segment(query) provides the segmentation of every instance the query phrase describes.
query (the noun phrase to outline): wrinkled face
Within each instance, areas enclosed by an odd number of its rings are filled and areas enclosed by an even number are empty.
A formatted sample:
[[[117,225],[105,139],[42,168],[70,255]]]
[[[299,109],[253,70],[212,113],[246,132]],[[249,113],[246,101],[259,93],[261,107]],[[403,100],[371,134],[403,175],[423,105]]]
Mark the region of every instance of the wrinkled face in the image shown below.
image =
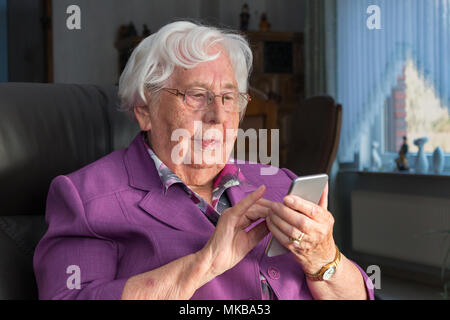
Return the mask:
[[[211,104],[204,110],[193,110],[186,105],[182,95],[175,95],[162,89],[160,95],[159,104],[151,109],[147,117],[135,112],[143,131],[149,131],[149,137],[152,148],[159,158],[175,172],[193,169],[208,169],[203,174],[215,176],[223,167],[227,161],[234,144],[236,138],[235,134],[239,124],[239,112],[232,112],[224,110],[221,97],[215,97]],[[183,93],[188,89],[206,89],[218,95],[232,91],[239,91],[233,69],[227,54],[222,51],[219,57],[213,61],[201,63],[192,69],[176,68],[165,88],[174,88]],[[196,172],[203,175],[202,170]],[[213,54],[220,49],[216,48]]]

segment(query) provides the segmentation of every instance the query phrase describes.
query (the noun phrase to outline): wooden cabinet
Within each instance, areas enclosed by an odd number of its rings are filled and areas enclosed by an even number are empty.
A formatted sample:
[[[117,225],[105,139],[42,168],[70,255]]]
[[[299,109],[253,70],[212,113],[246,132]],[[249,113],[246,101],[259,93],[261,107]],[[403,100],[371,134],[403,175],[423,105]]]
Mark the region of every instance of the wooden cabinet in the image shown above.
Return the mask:
[[[290,127],[292,119],[292,114],[294,110],[304,98],[304,40],[303,33],[283,32],[274,32],[248,31],[245,34],[250,43],[254,57],[252,74],[250,80],[250,85],[253,90],[260,91],[269,99],[274,102],[272,105],[276,110],[277,126],[280,130],[280,166],[284,166],[287,160]],[[259,107],[253,103],[252,109],[254,114]],[[264,113],[262,109],[267,108],[266,104],[261,106],[261,113]]]

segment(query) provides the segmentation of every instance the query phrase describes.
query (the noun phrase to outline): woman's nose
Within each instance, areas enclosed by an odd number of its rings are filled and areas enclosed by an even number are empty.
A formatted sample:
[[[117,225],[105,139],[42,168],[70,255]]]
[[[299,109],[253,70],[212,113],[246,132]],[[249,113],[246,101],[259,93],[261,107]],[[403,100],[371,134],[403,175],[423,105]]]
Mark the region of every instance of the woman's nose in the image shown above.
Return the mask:
[[[210,104],[209,104],[206,112],[204,115],[204,121],[205,123],[209,123],[216,124],[224,122],[227,116],[228,111],[225,111],[222,101],[222,97],[220,96],[215,96],[212,100]]]

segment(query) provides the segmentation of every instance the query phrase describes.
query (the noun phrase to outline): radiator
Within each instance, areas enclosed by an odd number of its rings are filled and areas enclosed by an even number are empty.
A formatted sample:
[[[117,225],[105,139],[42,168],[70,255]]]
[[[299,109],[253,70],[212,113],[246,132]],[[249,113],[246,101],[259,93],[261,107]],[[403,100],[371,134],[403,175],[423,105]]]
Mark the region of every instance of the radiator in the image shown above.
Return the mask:
[[[450,229],[450,199],[434,197],[362,191],[353,191],[351,195],[352,243],[353,250],[363,253],[401,260],[430,266],[441,267],[448,240],[444,236],[436,234],[430,235],[425,233],[431,230]]]

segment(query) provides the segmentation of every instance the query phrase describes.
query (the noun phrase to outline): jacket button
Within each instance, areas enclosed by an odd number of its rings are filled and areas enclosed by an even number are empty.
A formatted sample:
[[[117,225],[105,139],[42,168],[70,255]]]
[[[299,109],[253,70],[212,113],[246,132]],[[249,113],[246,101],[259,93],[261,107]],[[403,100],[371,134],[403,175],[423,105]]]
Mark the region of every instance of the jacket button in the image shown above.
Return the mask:
[[[280,272],[274,267],[269,267],[268,272],[269,277],[272,279],[276,280],[280,278]]]

